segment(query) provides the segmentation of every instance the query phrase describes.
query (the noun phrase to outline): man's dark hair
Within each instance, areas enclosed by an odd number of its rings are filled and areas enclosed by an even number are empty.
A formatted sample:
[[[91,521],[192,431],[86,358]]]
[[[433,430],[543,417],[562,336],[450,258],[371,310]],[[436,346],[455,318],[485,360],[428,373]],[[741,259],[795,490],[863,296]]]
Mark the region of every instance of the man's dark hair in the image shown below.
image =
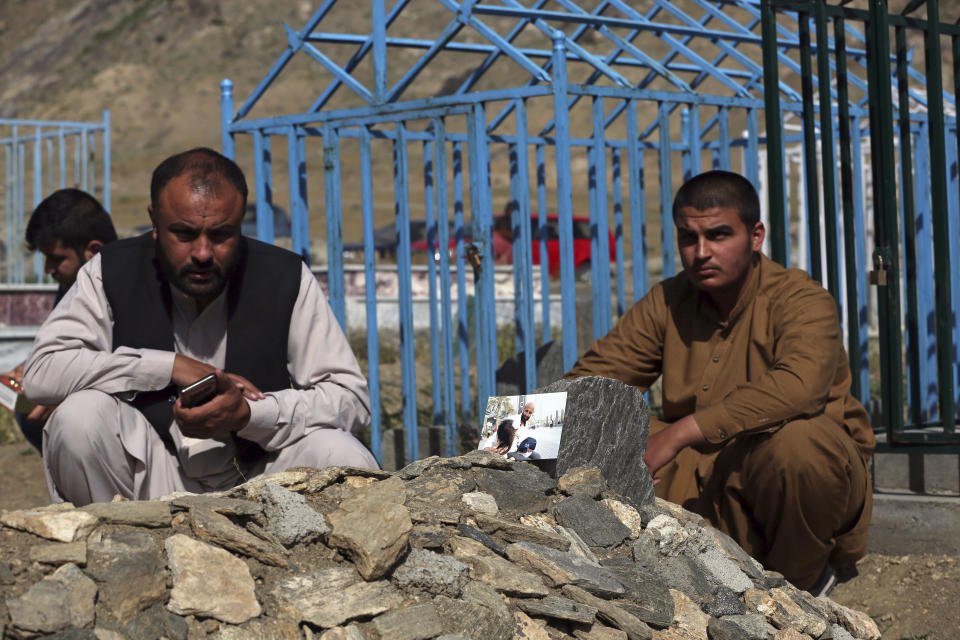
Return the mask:
[[[748,230],[752,229],[760,219],[760,205],[758,195],[754,187],[744,176],[728,171],[714,170],[697,175],[689,180],[678,190],[673,203],[673,217],[675,221],[682,208],[689,207],[701,211],[716,207],[737,209],[740,218]]]
[[[216,193],[220,183],[219,177],[225,179],[241,194],[244,210],[246,206],[248,191],[243,172],[235,162],[212,149],[204,147],[198,147],[174,155],[166,159],[157,166],[152,175],[150,192],[151,198],[151,206],[156,209],[160,193],[171,180],[182,175],[188,174],[195,177],[197,186]]]
[[[73,249],[80,257],[89,244],[95,240],[105,243],[112,242],[118,238],[110,217],[99,201],[87,192],[77,189],[69,188],[59,190],[48,196],[36,207],[27,224],[25,236],[29,250],[34,251],[41,245],[51,244],[59,239],[65,248]]]

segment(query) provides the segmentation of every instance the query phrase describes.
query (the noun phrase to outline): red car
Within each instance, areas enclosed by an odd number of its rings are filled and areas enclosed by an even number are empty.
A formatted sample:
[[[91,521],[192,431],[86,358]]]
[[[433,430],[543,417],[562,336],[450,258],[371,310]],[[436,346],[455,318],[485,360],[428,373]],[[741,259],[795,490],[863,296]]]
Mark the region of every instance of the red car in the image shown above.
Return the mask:
[[[590,221],[589,217],[573,216],[573,249],[574,271],[581,278],[590,268],[591,251],[590,240]],[[499,215],[493,217],[493,256],[496,264],[512,264],[512,233],[510,227],[510,217],[506,215]],[[557,215],[551,213],[547,218],[547,250],[551,277],[558,278],[560,272],[559,223]],[[411,220],[411,249],[416,252],[427,252],[427,245],[425,220]],[[531,214],[532,260],[534,265],[540,265],[539,215]],[[376,231],[375,237],[382,235],[390,235],[392,242],[389,247],[395,251],[396,237],[393,225],[388,225]],[[610,260],[615,261],[614,235],[608,229],[608,240]],[[471,243],[471,226],[466,223],[464,242]],[[451,221],[449,248],[454,251],[456,245]]]
[[[590,269],[591,251],[590,221],[589,217],[573,216],[573,256],[575,273],[580,276]],[[546,233],[548,262],[551,277],[555,278],[559,277],[560,269],[559,226],[558,216],[550,213],[547,217]],[[512,252],[510,220],[506,215],[494,216],[494,235],[503,239],[505,249],[498,257],[496,249],[499,244],[495,238],[495,260],[499,263],[512,264]],[[531,214],[532,260],[534,265],[541,264],[540,255],[539,218],[538,214]],[[609,256],[612,262],[616,259],[613,233],[608,229]]]

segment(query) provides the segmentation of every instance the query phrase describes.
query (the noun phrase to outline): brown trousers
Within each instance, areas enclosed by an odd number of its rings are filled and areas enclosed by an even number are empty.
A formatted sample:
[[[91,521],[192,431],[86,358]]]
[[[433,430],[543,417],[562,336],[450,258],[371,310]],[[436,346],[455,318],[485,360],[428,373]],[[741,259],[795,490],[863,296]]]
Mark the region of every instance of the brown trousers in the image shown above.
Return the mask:
[[[776,431],[744,434],[709,452],[688,447],[655,474],[661,481],[655,488],[656,495],[701,515],[717,528],[729,535],[768,569],[778,571],[799,588],[808,588],[814,584],[828,561],[836,565],[857,560],[865,554],[872,506],[872,493],[869,472],[853,441],[839,425],[823,416],[790,422]],[[651,434],[665,428],[668,424],[651,418]]]

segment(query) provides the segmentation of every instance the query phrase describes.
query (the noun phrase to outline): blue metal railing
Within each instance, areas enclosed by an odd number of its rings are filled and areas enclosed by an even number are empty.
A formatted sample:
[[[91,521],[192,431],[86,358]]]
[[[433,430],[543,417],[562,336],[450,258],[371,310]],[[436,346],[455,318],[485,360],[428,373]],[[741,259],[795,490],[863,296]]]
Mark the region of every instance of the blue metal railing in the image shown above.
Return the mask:
[[[532,3],[437,0],[437,11],[449,11],[449,23],[433,41],[388,32],[409,3],[399,0],[387,13],[383,2],[373,0],[368,34],[327,33],[320,26],[338,10],[336,0],[326,0],[299,32],[287,27],[288,47],[241,107],[235,111],[230,81],[222,82],[223,150],[234,158],[237,137],[252,136],[257,205],[270,212],[272,173],[285,171],[270,155],[270,140],[286,145],[295,251],[310,259],[305,140],[322,138],[324,212],[331,301],[343,324],[343,223],[355,202],[361,214],[366,282],[376,281],[376,201],[390,200],[398,244],[403,411],[409,460],[418,457],[416,429],[423,418],[446,426],[448,453],[455,453],[458,423],[474,424],[487,396],[495,392],[497,364],[511,354],[499,352],[492,248],[494,212],[506,200],[513,246],[514,349],[525,365],[524,392],[537,386],[534,351],[552,336],[551,299],[559,298],[564,367],[570,367],[586,344],[577,343],[577,295],[591,296],[592,337],[597,337],[654,282],[677,271],[671,210],[672,195],[683,179],[711,166],[743,172],[763,193],[770,253],[783,263],[811,270],[836,296],[847,336],[856,396],[870,404],[870,371],[879,365],[869,349],[876,311],[868,302],[866,275],[872,243],[872,183],[863,180],[877,152],[868,153],[869,32],[860,20],[867,13],[829,7],[824,0],[776,2],[776,12],[767,0],[691,1],[687,13],[665,0],[654,0],[642,11],[621,0],[603,0],[588,12],[571,0]],[[441,249],[429,265],[431,376],[417,380],[410,299],[410,218],[422,210],[427,226],[427,246]],[[303,113],[248,119],[248,115],[294,55],[301,51],[320,65],[329,80],[310,109]],[[438,55],[475,56],[451,95],[407,98]],[[368,285],[366,296],[369,377],[374,400],[373,449],[380,458],[381,392],[376,298]],[[923,75],[907,56],[904,68],[907,100],[924,110],[929,103]],[[578,288],[575,257],[582,242],[589,244],[589,289]],[[374,180],[375,169],[386,167],[392,157],[393,193]],[[418,412],[417,385],[432,384],[431,410]],[[950,177],[950,225],[957,225],[957,171]],[[922,386],[936,376],[914,362],[909,373]],[[342,189],[345,176],[361,175],[357,194]],[[261,237],[269,239],[272,215],[259,215]],[[955,109],[954,95],[936,89],[949,109]],[[926,112],[911,113],[913,127],[928,121]],[[590,230],[585,239],[575,235],[582,217]],[[372,62],[372,81],[355,70]],[[388,54],[392,49],[417,52],[407,59]],[[947,144],[948,161],[956,166],[956,145]],[[929,210],[929,201],[918,196],[918,216]],[[791,119],[802,125],[799,134],[784,128]],[[820,95],[838,104],[820,111]],[[954,115],[942,118],[955,137]],[[508,159],[506,172],[493,171],[503,157]],[[785,81],[786,74],[800,74],[802,82]]]
[[[43,262],[40,255],[29,256],[23,248],[25,227],[30,214],[43,198],[58,189],[69,187],[82,189],[96,196],[109,212],[110,206],[110,111],[104,111],[102,122],[87,122],[0,119],[0,144],[3,182],[0,186],[0,199],[4,207],[2,240],[5,255],[0,260],[0,281],[6,284],[44,281]]]

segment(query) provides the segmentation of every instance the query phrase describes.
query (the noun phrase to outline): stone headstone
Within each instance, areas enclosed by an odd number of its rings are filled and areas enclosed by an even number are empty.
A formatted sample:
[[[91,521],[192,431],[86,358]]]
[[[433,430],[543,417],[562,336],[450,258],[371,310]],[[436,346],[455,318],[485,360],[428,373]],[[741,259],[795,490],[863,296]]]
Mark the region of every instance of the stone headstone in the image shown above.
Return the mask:
[[[591,376],[572,381],[560,380],[538,390],[538,393],[568,392],[561,440],[557,460],[556,472],[560,477],[569,470],[579,466],[593,466],[599,468],[609,487],[620,494],[629,497],[640,507],[654,501],[653,481],[643,460],[649,429],[649,409],[639,389],[613,379]]]

